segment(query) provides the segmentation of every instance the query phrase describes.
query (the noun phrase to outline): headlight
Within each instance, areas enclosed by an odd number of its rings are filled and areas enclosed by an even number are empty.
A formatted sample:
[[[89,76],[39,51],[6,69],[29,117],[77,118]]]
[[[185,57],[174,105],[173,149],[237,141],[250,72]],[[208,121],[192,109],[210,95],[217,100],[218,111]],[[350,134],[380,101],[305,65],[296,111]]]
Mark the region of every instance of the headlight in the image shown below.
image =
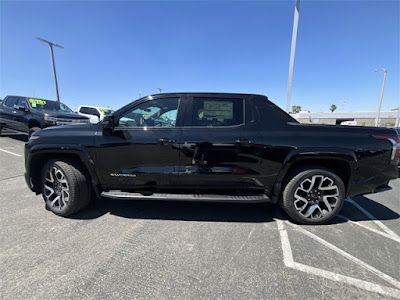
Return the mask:
[[[44,120],[47,122],[54,124],[55,124],[58,119],[59,118],[53,117],[51,117],[45,114],[44,116]]]
[[[32,136],[28,139],[31,140],[35,140],[39,139],[40,136],[38,135],[30,135]]]

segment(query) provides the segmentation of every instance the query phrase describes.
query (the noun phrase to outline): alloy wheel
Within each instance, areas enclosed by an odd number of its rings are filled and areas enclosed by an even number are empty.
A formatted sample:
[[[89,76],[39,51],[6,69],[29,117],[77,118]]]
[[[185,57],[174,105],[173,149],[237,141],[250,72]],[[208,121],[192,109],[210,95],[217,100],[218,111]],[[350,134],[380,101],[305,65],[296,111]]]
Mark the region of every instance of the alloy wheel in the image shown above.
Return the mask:
[[[60,168],[55,165],[53,165],[47,169],[45,173],[44,184],[44,197],[49,208],[53,210],[57,210],[61,211],[66,209],[68,207],[70,194],[69,185],[65,175]]]
[[[304,217],[310,219],[317,219],[325,217],[333,213],[334,210],[339,201],[339,188],[331,178],[323,175],[313,175],[313,176],[305,179],[299,184],[294,193],[294,206],[298,213]]]

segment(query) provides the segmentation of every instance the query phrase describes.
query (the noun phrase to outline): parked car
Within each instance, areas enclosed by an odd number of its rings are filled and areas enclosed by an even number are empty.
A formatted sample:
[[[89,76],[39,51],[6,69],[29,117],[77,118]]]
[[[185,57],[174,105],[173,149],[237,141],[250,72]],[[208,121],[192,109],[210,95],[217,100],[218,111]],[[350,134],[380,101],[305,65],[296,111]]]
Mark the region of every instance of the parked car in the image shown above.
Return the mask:
[[[87,205],[93,194],[118,199],[129,199],[244,202],[267,202],[280,203],[287,214],[296,221],[303,224],[321,224],[331,219],[340,211],[345,198],[356,195],[376,192],[388,189],[388,181],[398,178],[399,139],[393,129],[368,127],[300,124],[263,96],[257,95],[214,93],[172,93],[148,96],[125,106],[96,124],[50,128],[33,134],[25,148],[26,180],[32,191],[42,195],[48,209],[58,215],[67,216],[79,211]]]
[[[112,109],[93,106],[88,106],[84,105],[86,106],[79,106],[77,112],[81,115],[85,116],[89,118],[91,123],[98,123],[101,119],[102,121],[105,116],[112,114],[114,112]]]
[[[90,119],[73,112],[69,107],[62,103],[59,104],[55,101],[36,98],[32,98],[21,96],[7,96],[0,104],[0,133],[3,128],[5,128],[28,133],[29,137],[36,131],[50,126],[59,125],[64,125],[82,123],[88,123]]]

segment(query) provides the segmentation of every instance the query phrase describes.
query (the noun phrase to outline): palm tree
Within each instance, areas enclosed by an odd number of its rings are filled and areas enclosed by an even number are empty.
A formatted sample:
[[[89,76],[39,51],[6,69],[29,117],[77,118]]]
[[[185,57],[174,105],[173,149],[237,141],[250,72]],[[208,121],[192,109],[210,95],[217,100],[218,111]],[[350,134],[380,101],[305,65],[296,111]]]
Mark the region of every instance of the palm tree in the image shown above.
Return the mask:
[[[301,110],[301,106],[292,106],[292,113],[299,113]]]
[[[337,108],[338,107],[334,104],[333,103],[330,107],[331,112],[334,112]]]

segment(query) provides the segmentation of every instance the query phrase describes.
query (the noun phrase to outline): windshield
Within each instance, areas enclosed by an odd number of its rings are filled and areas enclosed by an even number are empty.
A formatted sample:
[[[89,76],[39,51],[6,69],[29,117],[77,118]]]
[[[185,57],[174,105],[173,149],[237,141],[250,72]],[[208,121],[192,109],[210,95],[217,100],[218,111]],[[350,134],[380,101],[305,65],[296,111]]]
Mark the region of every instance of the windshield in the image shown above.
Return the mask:
[[[38,110],[47,110],[56,111],[69,112],[73,112],[69,107],[62,103],[59,104],[55,101],[41,99],[37,99],[31,98],[29,100],[31,107]]]

